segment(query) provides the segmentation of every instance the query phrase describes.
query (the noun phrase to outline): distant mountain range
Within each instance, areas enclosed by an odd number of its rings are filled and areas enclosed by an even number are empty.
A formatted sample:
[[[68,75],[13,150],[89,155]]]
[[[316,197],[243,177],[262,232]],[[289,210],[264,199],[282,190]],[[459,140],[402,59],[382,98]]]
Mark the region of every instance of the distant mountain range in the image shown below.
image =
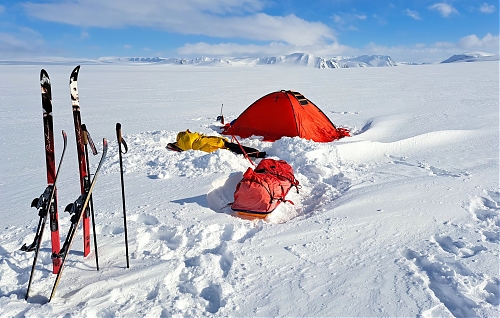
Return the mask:
[[[189,65],[221,65],[244,66],[269,65],[275,65],[292,66],[292,65],[323,69],[330,68],[368,67],[396,66],[397,64],[392,60],[390,56],[382,55],[366,55],[351,57],[343,57],[325,58],[303,53],[294,53],[294,54],[272,57],[250,58],[217,58],[203,57],[192,59],[164,58],[158,57],[134,57],[128,58],[128,62],[145,63],[157,63],[166,64]]]
[[[96,59],[62,58],[54,57],[39,58],[31,60],[14,59],[12,60],[0,60],[0,65],[33,65],[56,64],[54,65],[79,64],[85,65],[94,64],[133,64],[137,63],[154,64],[188,65],[203,66],[250,66],[269,65],[287,67],[297,66],[322,69],[339,68],[366,67],[388,67],[408,65],[420,65],[424,63],[400,62],[395,62],[389,55],[366,55],[346,57],[339,56],[330,58],[325,58],[303,53],[296,53],[292,54],[272,57],[248,58],[243,57],[227,58],[200,57],[192,59],[176,58],[152,57],[103,57]],[[475,62],[500,60],[499,54],[492,54],[480,52],[465,53],[454,55],[440,63]]]
[[[347,57],[341,57],[325,58],[303,53],[294,53],[294,54],[272,57],[250,58],[221,58],[201,57],[193,59],[166,58],[158,57],[133,57],[121,59],[122,62],[126,61],[134,63],[153,63],[166,64],[189,65],[197,65],[214,66],[221,65],[244,66],[271,65],[294,66],[302,66],[321,69],[334,68],[369,67],[391,67],[401,65],[419,65],[423,63],[416,63],[406,62],[396,63],[390,56],[384,55],[366,55]],[[454,55],[440,63],[472,62],[500,60],[499,55],[480,52],[466,53]]]

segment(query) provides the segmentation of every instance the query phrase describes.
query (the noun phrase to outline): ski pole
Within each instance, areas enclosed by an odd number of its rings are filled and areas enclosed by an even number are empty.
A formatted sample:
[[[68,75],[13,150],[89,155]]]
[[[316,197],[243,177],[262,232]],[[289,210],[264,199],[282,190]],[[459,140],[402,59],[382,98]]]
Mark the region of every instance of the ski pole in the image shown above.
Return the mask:
[[[121,181],[122,203],[123,207],[124,225],[125,242],[126,250],[126,254],[127,268],[129,268],[129,257],[128,246],[127,227],[125,202],[124,181],[123,172],[122,153],[125,154],[128,152],[128,147],[125,141],[122,136],[121,128],[121,124],[117,122],[116,127],[117,138],[119,147],[119,157],[120,169]],[[124,148],[124,152],[122,152],[122,144]]]
[[[101,158],[95,171],[93,177],[85,191],[80,195],[76,201],[66,206],[65,211],[70,212],[71,216],[71,225],[65,241],[61,250],[55,257],[62,258],[60,269],[56,277],[49,300],[50,303],[54,296],[59,283],[69,255],[72,244],[74,240],[77,229],[82,220],[83,215],[87,209],[97,178],[107,154],[108,146],[107,138],[103,138],[103,145]]]
[[[81,126],[83,134],[83,140],[84,144],[87,169],[87,175],[90,176],[90,171],[88,151],[88,145],[90,145],[93,155],[97,155],[98,153],[96,148],[93,142],[87,129],[85,124],[82,124]],[[92,194],[89,201],[91,214],[93,230],[94,242],[94,246],[96,258],[96,267],[99,272],[98,254],[98,250],[96,233],[95,222],[95,218]]]

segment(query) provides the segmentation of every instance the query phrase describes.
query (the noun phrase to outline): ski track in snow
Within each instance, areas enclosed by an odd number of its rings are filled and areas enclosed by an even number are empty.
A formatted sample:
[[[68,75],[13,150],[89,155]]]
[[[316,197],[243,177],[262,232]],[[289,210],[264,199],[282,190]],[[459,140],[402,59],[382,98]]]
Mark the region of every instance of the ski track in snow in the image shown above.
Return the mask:
[[[290,191],[287,198],[295,204],[283,203],[265,220],[244,220],[233,216],[228,204],[243,173],[251,164],[242,156],[222,149],[210,154],[198,151],[173,152],[165,149],[167,143],[174,141],[179,130],[153,130],[123,135],[130,151],[123,156],[127,194],[129,250],[131,267],[126,270],[123,243],[125,230],[121,217],[121,198],[114,187],[119,173],[118,144],[110,137],[108,155],[96,186],[95,199],[100,272],[95,271],[95,252],[84,259],[80,250],[81,234],[79,230],[55,299],[47,305],[47,297],[53,282],[48,234],[46,230],[35,273],[31,296],[26,304],[24,297],[34,254],[19,251],[20,245],[33,239],[37,220],[31,215],[24,217],[26,225],[8,225],[3,227],[0,251],[0,317],[77,316],[93,317],[138,316],[161,317],[240,316],[362,316],[497,317],[500,300],[498,266],[500,235],[500,190],[491,185],[490,178],[499,160],[489,158],[497,140],[487,136],[490,131],[463,125],[438,125],[434,122],[421,129],[414,122],[422,114],[395,111],[396,105],[386,111],[380,102],[382,115],[356,104],[348,110],[328,111],[338,119],[344,119],[354,136],[330,143],[317,143],[297,138],[284,138],[273,143],[263,142],[256,138],[243,139],[241,143],[267,152],[269,157],[286,160],[293,168],[300,183],[300,192]],[[203,133],[217,135],[217,127],[212,118],[193,110],[179,126],[190,124]],[[60,188],[60,226],[63,239],[70,222],[62,206],[74,192],[65,189],[66,174]],[[12,195],[18,209],[27,210],[25,202],[33,190],[29,183],[21,194]],[[376,98],[399,91],[389,86],[381,92]],[[488,154],[484,160],[479,152],[472,158],[466,154],[477,149]],[[434,97],[448,99],[438,87]],[[361,104],[372,100],[369,94]],[[103,145],[95,138],[97,149]]]

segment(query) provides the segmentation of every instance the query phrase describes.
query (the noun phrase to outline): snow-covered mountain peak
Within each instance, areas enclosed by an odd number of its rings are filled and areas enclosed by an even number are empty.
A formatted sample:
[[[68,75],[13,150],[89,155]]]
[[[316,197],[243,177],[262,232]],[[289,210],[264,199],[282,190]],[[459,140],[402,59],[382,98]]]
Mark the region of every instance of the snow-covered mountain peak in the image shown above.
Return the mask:
[[[493,54],[484,52],[480,52],[476,51],[477,52],[465,52],[460,54],[454,55],[447,59],[441,62],[442,63],[466,62],[488,61],[500,60],[499,55],[500,54]]]
[[[158,63],[166,64],[211,65],[222,65],[245,66],[268,65],[301,66],[324,69],[329,68],[367,67],[395,66],[397,65],[390,56],[382,55],[367,55],[348,57],[339,57],[325,58],[306,53],[293,53],[287,55],[263,57],[257,58],[245,58],[241,57],[231,58],[220,58],[202,57],[191,59],[163,58],[159,57],[133,57],[129,58],[129,62]]]

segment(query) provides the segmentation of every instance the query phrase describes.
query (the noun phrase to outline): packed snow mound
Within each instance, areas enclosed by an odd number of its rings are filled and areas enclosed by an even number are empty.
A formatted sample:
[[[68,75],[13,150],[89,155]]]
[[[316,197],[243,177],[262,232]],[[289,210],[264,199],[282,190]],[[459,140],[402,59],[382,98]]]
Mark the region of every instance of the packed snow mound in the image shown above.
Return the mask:
[[[454,55],[447,59],[441,62],[442,63],[468,62],[489,61],[493,61],[498,60],[500,59],[500,55],[498,54],[493,54],[482,52],[465,52],[465,53]]]

